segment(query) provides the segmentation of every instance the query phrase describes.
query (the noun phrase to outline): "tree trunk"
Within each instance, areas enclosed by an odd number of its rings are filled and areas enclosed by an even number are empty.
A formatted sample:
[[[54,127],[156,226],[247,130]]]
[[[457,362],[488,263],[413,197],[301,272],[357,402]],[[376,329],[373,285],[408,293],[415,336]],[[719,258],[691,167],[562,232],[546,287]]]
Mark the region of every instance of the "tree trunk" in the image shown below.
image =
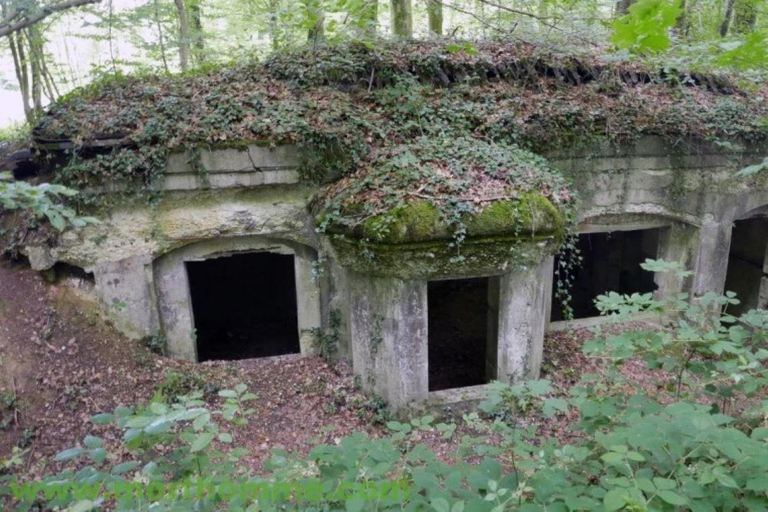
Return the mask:
[[[687,4],[686,0],[682,0],[680,5],[681,9],[681,13],[677,21],[674,29],[676,33],[679,37],[685,37],[688,31],[687,10]]]
[[[279,0],[269,0],[268,8],[269,10],[269,16],[268,25],[272,50],[275,51],[279,49],[278,17]]]
[[[33,25],[24,30],[29,46],[28,58],[30,63],[31,89],[31,95],[32,105],[35,119],[42,111],[43,76],[42,65],[43,53],[44,51],[42,37],[39,26]]]
[[[378,8],[378,0],[365,0],[361,8],[359,19],[363,34],[369,37],[375,37],[377,32]]]
[[[189,70],[190,40],[190,29],[187,8],[183,0],[174,0],[177,12],[179,24],[179,42],[178,40],[180,67],[183,72]]]
[[[443,5],[441,0],[428,0],[427,6],[429,27],[430,35],[441,37],[443,34]]]
[[[24,43],[18,32],[9,35],[8,38],[14,65],[15,72],[19,86],[20,93],[22,97],[22,102],[26,119],[32,125],[34,117],[30,104],[29,82],[28,80],[26,59],[22,44]]]
[[[190,33],[194,59],[197,67],[205,62],[205,44],[202,23],[202,12],[200,0],[187,0],[190,23]]]
[[[619,0],[616,4],[616,15],[619,17],[624,16],[628,14],[629,7],[633,4],[635,0]]]
[[[308,23],[308,32],[307,41],[317,43],[324,38],[324,12],[319,0],[305,0],[305,6]]]
[[[738,34],[745,34],[753,31],[755,26],[757,15],[755,0],[736,0],[733,18],[733,31]]]
[[[412,20],[412,11],[411,0],[391,0],[392,32],[394,36],[401,38],[408,39],[412,38],[413,33]]]
[[[719,33],[721,37],[725,37],[728,33],[730,26],[734,8],[735,0],[727,0],[724,17],[722,22],[719,28]]]
[[[167,61],[166,54],[163,31],[160,21],[159,9],[158,0],[154,0],[154,15],[156,26],[158,31],[159,43],[163,65],[165,72],[168,73],[169,69]]]

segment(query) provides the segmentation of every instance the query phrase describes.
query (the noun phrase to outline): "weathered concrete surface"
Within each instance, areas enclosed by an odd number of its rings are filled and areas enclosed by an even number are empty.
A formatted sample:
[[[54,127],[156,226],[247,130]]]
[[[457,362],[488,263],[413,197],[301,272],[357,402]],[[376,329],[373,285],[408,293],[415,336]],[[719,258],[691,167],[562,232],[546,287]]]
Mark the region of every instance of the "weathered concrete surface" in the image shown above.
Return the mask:
[[[412,403],[428,397],[427,281],[404,280],[393,278],[374,277],[350,271],[348,275],[350,315],[350,327],[353,367],[366,391],[376,393],[383,397],[394,410],[400,410]]]
[[[320,291],[317,284],[311,277],[311,266],[316,257],[314,251],[310,248],[294,242],[266,237],[240,237],[215,239],[189,245],[167,254],[155,261],[154,270],[158,308],[167,344],[168,355],[176,359],[197,360],[197,352],[191,294],[185,265],[186,261],[197,261],[226,256],[237,253],[266,251],[294,255],[297,301],[298,324],[301,354],[308,354],[312,352],[312,330],[321,327],[320,308]]]
[[[702,296],[708,292],[723,293],[726,277],[729,254],[732,223],[719,223],[708,220],[699,229],[699,241],[696,256],[692,289],[693,296]]]
[[[117,328],[122,332],[133,338],[141,338],[153,335],[158,331],[159,325],[154,288],[154,280],[151,257],[143,256],[138,256],[112,262],[102,262],[93,269],[95,281],[95,290]]]
[[[62,235],[59,245],[50,250],[53,259],[85,268],[94,267],[102,262],[117,261],[136,256],[157,257],[183,245],[202,240],[260,235],[280,237],[316,246],[314,232],[306,206],[313,189],[297,185],[266,187],[247,189],[169,193],[155,206],[146,205],[121,207],[102,220],[101,224],[67,232]]]
[[[498,380],[505,382],[512,382],[521,380],[538,378],[542,360],[544,335],[549,319],[552,289],[553,257],[545,258],[538,266],[517,270],[499,277],[500,296],[499,301],[498,354]]]
[[[250,187],[268,184],[284,184],[297,183],[299,179],[298,167],[301,160],[301,154],[297,146],[287,145],[272,148],[256,145],[250,145],[241,149],[217,149],[209,150],[203,149],[196,153],[190,151],[172,154],[168,159],[167,173],[163,186],[164,190],[188,190],[210,188]]]

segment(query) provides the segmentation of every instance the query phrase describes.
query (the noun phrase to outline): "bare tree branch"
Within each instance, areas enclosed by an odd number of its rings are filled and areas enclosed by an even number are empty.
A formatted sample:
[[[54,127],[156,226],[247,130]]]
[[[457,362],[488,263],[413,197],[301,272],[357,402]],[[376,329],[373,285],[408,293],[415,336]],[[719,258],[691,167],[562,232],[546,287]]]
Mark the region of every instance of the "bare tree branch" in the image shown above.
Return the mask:
[[[44,6],[38,10],[32,11],[22,9],[18,9],[5,16],[0,26],[0,37],[6,36],[17,32],[38,22],[55,13],[67,10],[89,4],[95,4],[100,2],[100,0],[66,0],[58,3]]]

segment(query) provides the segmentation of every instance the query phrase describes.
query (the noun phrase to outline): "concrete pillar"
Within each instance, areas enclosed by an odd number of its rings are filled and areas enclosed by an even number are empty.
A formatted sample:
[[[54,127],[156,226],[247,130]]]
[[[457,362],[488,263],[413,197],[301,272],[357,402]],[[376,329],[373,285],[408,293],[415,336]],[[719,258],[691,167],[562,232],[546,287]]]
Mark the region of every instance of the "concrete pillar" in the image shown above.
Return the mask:
[[[493,276],[488,278],[488,295],[487,299],[488,303],[487,330],[485,372],[486,381],[496,380],[498,368],[498,340],[499,318],[500,280],[500,276]]]
[[[766,309],[768,306],[768,276],[768,253],[768,245],[766,245],[765,253],[763,258],[762,273],[763,274],[760,279],[760,284],[756,308],[759,309]]]
[[[97,265],[93,270],[97,294],[106,307],[109,315],[114,323],[116,328],[131,338],[138,339],[158,333],[159,325],[156,302],[153,285],[152,260],[147,256],[139,256],[112,262],[104,262]]]
[[[724,289],[729,257],[732,223],[724,223],[706,222],[699,230],[698,245],[696,256],[695,274],[692,292],[693,296],[701,296],[708,292],[723,293]]]
[[[402,409],[413,401],[427,399],[428,392],[427,281],[406,280],[386,277],[372,277],[349,270],[348,281],[350,316],[350,331],[354,372],[361,378],[361,384],[366,391],[377,393],[385,399],[393,410]]]
[[[197,361],[197,346],[196,342],[192,307],[188,277],[183,257],[173,254],[156,260],[155,285],[160,297],[159,306],[162,328],[166,338],[166,349],[169,356],[175,359],[181,359],[191,361]]]
[[[695,271],[700,237],[700,231],[698,227],[692,225],[680,223],[673,223],[672,225],[661,230],[658,244],[657,259],[680,262],[686,270]],[[682,279],[671,273],[657,273],[654,278],[657,285],[656,298],[671,297],[683,292],[690,293],[694,280],[693,276]]]
[[[498,379],[507,382],[537,378],[541,367],[544,336],[549,319],[551,304],[553,269],[553,257],[548,257],[537,266],[508,273],[499,278],[500,297],[499,303],[498,354]]]
[[[321,328],[320,289],[319,284],[312,271],[313,264],[316,260],[316,256],[313,250],[307,247],[300,247],[295,250],[294,263],[299,337],[301,354],[309,354],[314,353],[314,329]]]

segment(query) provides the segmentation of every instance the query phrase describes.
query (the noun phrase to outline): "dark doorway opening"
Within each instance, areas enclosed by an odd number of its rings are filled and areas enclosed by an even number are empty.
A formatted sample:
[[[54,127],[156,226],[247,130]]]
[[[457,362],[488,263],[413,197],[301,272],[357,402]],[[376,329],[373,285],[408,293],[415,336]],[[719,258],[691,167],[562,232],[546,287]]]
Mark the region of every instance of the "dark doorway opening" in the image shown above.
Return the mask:
[[[294,263],[294,256],[262,252],[242,254],[196,262],[186,262],[192,303],[199,361],[214,360],[232,360],[300,353],[299,342]]]
[[[428,355],[429,391],[435,391],[484,384],[495,378],[495,363],[490,363],[489,356],[495,361],[496,340],[489,340],[489,325],[492,321],[492,310],[489,304],[489,278],[475,278],[458,280],[434,281],[428,283]],[[497,329],[491,329],[494,335]],[[489,354],[489,345],[493,353]]]
[[[753,309],[765,307],[766,298],[760,299],[760,290],[762,280],[767,277],[765,271],[765,255],[768,244],[768,218],[753,218],[736,221],[733,225],[726,278],[725,290],[735,292],[740,301],[739,305],[729,305],[727,311],[733,314],[739,315]]]
[[[571,270],[573,284],[570,290],[570,305],[573,310],[573,319],[588,318],[600,315],[593,302],[597,296],[612,291],[623,294],[642,293],[652,292],[656,290],[653,273],[643,270],[639,265],[649,258],[656,259],[658,251],[660,228],[639,230],[621,231],[606,233],[589,233],[579,235],[577,246],[582,258],[581,265]],[[564,320],[563,305],[557,294],[557,280],[562,277],[563,268],[558,255],[555,260],[555,269],[551,320],[556,321]]]

